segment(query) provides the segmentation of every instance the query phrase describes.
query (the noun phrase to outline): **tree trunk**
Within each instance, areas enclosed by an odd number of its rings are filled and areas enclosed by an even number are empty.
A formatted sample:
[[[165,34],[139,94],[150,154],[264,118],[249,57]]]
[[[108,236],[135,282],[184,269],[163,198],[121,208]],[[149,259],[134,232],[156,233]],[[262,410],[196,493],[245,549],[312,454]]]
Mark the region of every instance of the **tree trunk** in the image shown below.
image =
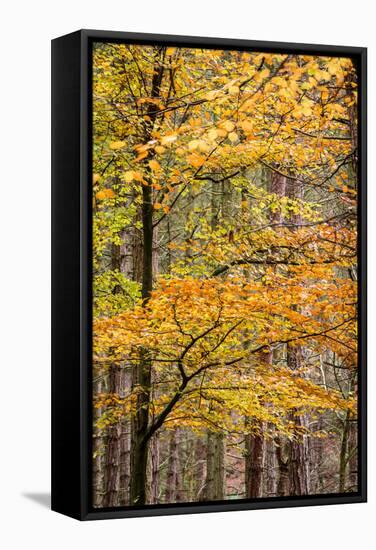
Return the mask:
[[[343,427],[341,443],[340,455],[339,478],[339,492],[344,493],[346,489],[347,466],[348,464],[348,443],[350,431],[350,424],[349,420],[350,418],[350,414],[348,411],[343,422]]]
[[[134,371],[133,387],[137,389],[137,396],[136,411],[133,417],[131,461],[131,476],[130,499],[132,504],[142,505],[146,503],[147,470],[148,458],[148,440],[146,436],[148,427],[151,383],[151,369],[152,365],[150,355],[147,349],[141,349],[139,362]],[[144,306],[148,303],[153,287],[153,248],[154,242],[153,229],[153,197],[152,188],[149,180],[148,185],[142,185],[142,234],[143,238],[142,269],[142,289],[141,293]],[[161,57],[164,48],[157,47],[153,50],[156,63],[153,72],[150,97],[154,98],[159,96],[164,71]],[[151,103],[148,110],[148,123],[143,138],[145,142],[149,140],[155,121],[155,105]]]
[[[130,470],[131,430],[131,423],[129,419],[123,419],[121,422],[120,441],[119,476],[119,505],[122,506],[129,504],[129,492],[131,471]],[[123,378],[122,387],[124,393],[120,396],[124,398],[131,391],[131,367],[127,368],[123,368],[121,374]]]
[[[209,431],[207,435],[207,464],[206,487],[206,500],[210,501],[215,500],[222,500],[225,498],[224,477],[224,435],[221,433],[213,432]]]
[[[106,457],[105,494],[103,502],[104,506],[112,506],[125,505],[129,503],[130,463],[130,421],[123,420],[108,429]],[[121,245],[113,244],[111,248],[111,270],[123,273],[128,279],[133,280],[134,276],[134,269],[136,264],[134,256],[134,232],[129,228],[121,232]],[[119,365],[112,365],[109,374],[109,392],[124,398],[131,385],[130,376],[127,369]],[[113,290],[114,294],[122,292],[120,285],[116,285]]]
[[[286,189],[287,181],[285,177],[273,171],[271,174],[270,189],[269,187],[270,193],[276,194],[279,198],[286,195]],[[280,224],[283,220],[282,213],[280,209],[275,211],[270,211],[270,217],[272,224]]]
[[[118,505],[120,483],[120,439],[121,427],[119,422],[114,425],[109,427],[108,431],[106,461],[105,488],[105,496],[103,502],[103,507],[113,507]],[[120,384],[120,372],[118,367],[112,364],[110,368],[109,378],[110,384],[108,393],[115,394],[119,392]]]
[[[271,497],[276,496],[277,490],[277,483],[276,472],[277,468],[276,453],[274,437],[265,441],[265,456],[264,479],[264,492],[265,496]],[[274,433],[274,425],[269,424],[268,429],[270,433]]]
[[[245,463],[245,493],[248,498],[257,498],[262,496],[262,485],[264,462],[264,443],[263,432],[261,424],[258,422],[260,426],[260,434],[253,435],[247,434],[245,437],[245,454],[246,458]]]
[[[278,465],[279,471],[278,481],[277,486],[277,496],[290,496],[289,467],[289,458],[287,445],[281,437],[277,437],[276,442],[276,457]]]
[[[205,496],[206,472],[206,465],[205,444],[202,437],[198,436],[196,441],[194,457],[195,457],[195,466],[196,464],[195,473],[196,473],[194,483],[194,499],[200,501],[204,500]]]
[[[160,496],[159,477],[160,453],[159,431],[152,437],[149,444],[150,450],[149,454],[150,456],[150,482],[149,497],[148,501],[152,504],[158,504]]]
[[[310,493],[310,480],[309,441],[307,435],[302,435],[296,439],[289,441],[289,463],[290,495],[306,495]],[[287,343],[287,364],[290,369],[295,371],[301,367],[301,362],[303,353],[303,349],[300,344],[292,345]],[[303,199],[302,184],[298,181],[289,179],[287,183],[288,185],[288,196],[293,199]],[[297,411],[293,410],[290,417],[297,427],[305,427],[307,422],[305,414],[297,415]],[[292,216],[293,223],[297,224],[301,224],[301,214],[297,213]],[[304,430],[300,432],[303,434]]]
[[[169,455],[166,486],[166,490],[165,503],[171,503],[176,502],[177,491],[178,485],[178,464],[179,458],[178,453],[179,433],[179,429],[176,429],[170,433],[169,444]]]
[[[290,490],[290,495],[306,495],[310,493],[309,446],[309,441],[307,435],[300,435],[297,439],[289,440],[289,468]],[[294,347],[287,343],[287,361],[288,367],[292,370],[296,370],[300,367],[302,350],[299,344]],[[304,414],[297,415],[294,409],[290,415],[291,420],[295,423],[298,428],[306,426],[306,420]]]
[[[264,477],[265,485],[265,492],[267,496],[273,496],[287,493],[287,484],[288,480],[287,465],[282,458],[281,439],[272,437],[265,442],[265,473]],[[275,194],[279,198],[286,196],[287,178],[275,172],[271,172],[270,177],[269,192]],[[282,224],[283,218],[281,210],[270,211],[270,222],[273,224]],[[276,351],[271,349],[265,360],[272,366],[274,361],[279,359],[275,359]],[[268,427],[270,433],[274,433],[274,427],[271,423]],[[277,481],[277,470],[279,473],[279,478]],[[276,265],[274,269],[276,272]]]
[[[104,481],[105,481],[104,474],[104,462],[105,440],[103,436],[102,431],[95,427],[96,422],[101,416],[103,410],[95,408],[93,410],[93,425],[94,423],[93,432],[93,507],[103,507],[103,500],[105,488]],[[102,374],[99,370],[97,382],[94,382],[94,395],[98,395],[103,392]]]

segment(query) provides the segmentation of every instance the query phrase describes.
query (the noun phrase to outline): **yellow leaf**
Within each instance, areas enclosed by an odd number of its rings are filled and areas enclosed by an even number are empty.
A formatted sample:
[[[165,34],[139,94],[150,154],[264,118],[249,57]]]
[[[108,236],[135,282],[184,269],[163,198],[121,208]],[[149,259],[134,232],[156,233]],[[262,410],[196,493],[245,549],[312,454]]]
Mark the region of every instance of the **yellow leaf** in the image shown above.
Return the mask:
[[[165,152],[165,148],[161,146],[157,146],[159,145],[155,146],[155,151],[157,154],[161,154]]]
[[[337,74],[339,70],[339,66],[338,65],[337,60],[333,59],[328,63],[327,68],[327,70],[331,76],[332,74],[333,76]]]
[[[217,135],[220,137],[226,137],[227,133],[226,130],[220,128],[218,129],[217,130]]]
[[[150,160],[148,164],[153,171],[160,170],[161,168],[160,164],[155,160],[153,159],[154,160]]]
[[[198,154],[195,153],[186,158],[190,164],[196,168],[198,168],[204,164],[205,162],[205,158]]]
[[[134,171],[126,171],[124,174],[124,180],[129,183],[134,179]]]
[[[235,125],[232,121],[228,120],[225,121],[221,123],[221,127],[225,129],[227,132],[231,132],[235,127]]]
[[[270,70],[266,68],[262,70],[259,74],[259,75],[263,80],[263,78],[267,78],[269,76],[270,72]]]
[[[98,174],[93,174],[93,184],[97,183],[100,179],[100,175]]]
[[[235,132],[231,132],[228,136],[229,140],[234,143],[235,142],[238,140],[238,136]]]
[[[210,145],[203,140],[199,140],[198,149],[203,152],[206,153],[211,149]]]
[[[164,205],[163,208],[163,209],[166,214],[170,211],[170,207],[168,205]]]
[[[198,148],[200,141],[195,139],[189,142],[188,145],[189,150],[193,150],[192,151]]]
[[[318,76],[318,80],[323,80],[327,81],[331,79],[331,74],[327,71],[321,70],[320,72],[319,70],[319,75],[314,74],[316,75],[314,76]]]
[[[219,92],[218,90],[213,90],[206,93],[205,98],[210,101],[211,100],[215,99],[218,96]]]
[[[175,50],[175,48],[173,47],[169,47],[168,49],[167,47],[166,54],[166,55],[170,56],[174,54]]]
[[[162,204],[158,202],[154,203],[154,209],[157,210],[161,209],[162,208]]]
[[[208,133],[208,136],[211,141],[213,141],[218,137],[218,133],[216,129],[212,128]]]
[[[104,191],[98,191],[96,194],[96,198],[99,200],[105,199],[106,197],[106,195]]]
[[[175,141],[177,138],[178,137],[174,134],[169,134],[171,135],[166,135],[161,138],[161,144],[164,145],[168,145]]]
[[[125,146],[125,141],[115,141],[110,143],[110,149],[115,150],[120,149]]]
[[[229,89],[229,94],[232,95],[236,95],[238,94],[240,90],[238,86],[231,86]]]
[[[252,132],[253,130],[253,126],[251,122],[247,120],[245,120],[241,122],[240,125],[244,132]]]

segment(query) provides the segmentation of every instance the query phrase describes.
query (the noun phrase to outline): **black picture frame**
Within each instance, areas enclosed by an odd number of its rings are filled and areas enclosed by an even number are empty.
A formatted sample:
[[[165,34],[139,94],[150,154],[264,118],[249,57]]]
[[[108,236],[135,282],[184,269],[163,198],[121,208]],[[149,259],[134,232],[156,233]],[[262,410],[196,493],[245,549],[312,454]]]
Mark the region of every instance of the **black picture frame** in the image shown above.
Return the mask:
[[[367,384],[366,361],[367,326],[366,301],[366,231],[367,95],[367,48],[352,47],[163,35],[91,30],[81,30],[52,40],[52,510],[80,520],[86,520],[272,508],[364,502],[367,498],[367,407],[366,400]],[[359,489],[358,493],[276,498],[261,498],[252,500],[153,505],[137,507],[94,509],[90,502],[91,470],[91,367],[91,198],[91,46],[94,41],[126,42],[136,44],[162,44],[168,46],[217,48],[282,53],[329,55],[352,57],[357,65],[359,78],[359,200],[358,204],[359,310]]]

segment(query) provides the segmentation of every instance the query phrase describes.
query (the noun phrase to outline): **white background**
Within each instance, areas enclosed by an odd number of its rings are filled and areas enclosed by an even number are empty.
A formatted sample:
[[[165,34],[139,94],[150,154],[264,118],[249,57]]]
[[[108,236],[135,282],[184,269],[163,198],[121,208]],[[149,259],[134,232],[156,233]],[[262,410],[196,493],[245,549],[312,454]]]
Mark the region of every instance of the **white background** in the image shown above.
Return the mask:
[[[252,548],[289,550],[374,548],[376,514],[375,495],[375,377],[373,372],[375,301],[372,246],[376,237],[373,153],[375,149],[375,20],[371,0],[223,0],[61,0],[46,2],[39,0],[7,0],[1,9],[0,118],[1,160],[0,166],[1,304],[1,325],[0,462],[0,524],[0,541],[3,548],[74,549],[78,548],[197,549]],[[50,39],[81,28],[147,32],[281,41],[369,46],[369,150],[370,154],[369,191],[370,268],[369,303],[370,314],[369,407],[370,418],[369,439],[370,446],[369,503],[365,504],[244,512],[89,522],[81,523],[49,511],[47,504],[50,475],[50,133]]]

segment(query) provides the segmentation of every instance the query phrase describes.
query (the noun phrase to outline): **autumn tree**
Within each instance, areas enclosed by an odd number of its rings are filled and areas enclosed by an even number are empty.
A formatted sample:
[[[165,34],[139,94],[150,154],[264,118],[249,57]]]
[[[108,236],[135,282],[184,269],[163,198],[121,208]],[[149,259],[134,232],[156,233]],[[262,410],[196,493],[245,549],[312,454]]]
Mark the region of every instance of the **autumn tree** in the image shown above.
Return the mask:
[[[341,492],[352,485],[347,481],[357,439],[349,431],[356,413],[356,262],[357,145],[356,140],[356,71],[350,59],[311,56],[102,43],[95,45],[93,57],[93,167],[94,371],[95,502],[99,507],[153,502],[226,499],[228,495],[258,497],[270,492],[282,495],[309,493],[311,442],[327,441],[331,463],[325,466],[316,490],[334,492],[325,482],[325,471],[335,471]]]

